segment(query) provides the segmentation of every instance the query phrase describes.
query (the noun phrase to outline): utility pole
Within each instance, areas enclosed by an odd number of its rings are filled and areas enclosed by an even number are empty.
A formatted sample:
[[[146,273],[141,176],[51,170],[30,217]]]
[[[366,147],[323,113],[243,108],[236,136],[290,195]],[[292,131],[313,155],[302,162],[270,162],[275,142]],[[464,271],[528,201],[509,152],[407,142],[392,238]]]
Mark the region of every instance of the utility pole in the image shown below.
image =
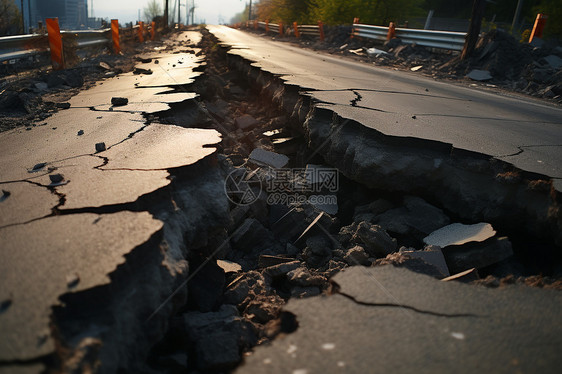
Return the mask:
[[[519,19],[523,3],[523,0],[518,0],[517,4],[516,9],[512,23],[512,33],[513,33],[518,25],[519,21]]]
[[[168,19],[168,13],[169,9],[168,2],[170,0],[165,0],[165,4],[164,19],[164,28],[167,29],[168,29],[168,24],[169,26]]]
[[[249,5],[249,9],[248,20],[251,21],[252,17],[252,0],[250,0]]]
[[[476,46],[479,36],[481,27],[482,19],[484,15],[486,0],[474,0],[472,10],[472,14],[468,31],[465,39],[465,43],[461,55],[461,60],[464,60],[472,55]]]
[[[178,16],[178,25],[181,24],[180,6],[180,0],[177,0]]]
[[[25,34],[25,27],[24,10],[24,0],[21,0],[21,23],[22,21],[21,29],[21,33],[24,34]]]

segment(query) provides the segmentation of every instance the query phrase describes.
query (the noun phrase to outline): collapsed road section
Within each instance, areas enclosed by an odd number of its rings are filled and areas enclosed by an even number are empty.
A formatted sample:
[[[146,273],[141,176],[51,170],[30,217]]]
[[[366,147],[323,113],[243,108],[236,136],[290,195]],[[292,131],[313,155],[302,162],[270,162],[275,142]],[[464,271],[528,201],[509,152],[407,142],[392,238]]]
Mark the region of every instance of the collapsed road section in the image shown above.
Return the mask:
[[[374,368],[404,372],[426,367],[428,372],[483,366],[491,371],[558,368],[560,291],[560,278],[558,193],[550,177],[524,172],[495,158],[434,142],[388,137],[336,112],[329,99],[317,97],[334,91],[352,108],[368,107],[369,91],[359,86],[342,90],[333,83],[338,74],[322,78],[326,92],[286,80],[299,78],[294,72],[271,72],[273,61],[249,59],[247,45],[229,48],[204,29],[202,33],[180,33],[172,40],[172,48],[143,57],[134,72],[109,79],[71,99],[71,107],[52,116],[44,125],[0,134],[2,187],[0,241],[2,247],[0,325],[2,333],[0,372],[238,372],[366,372]],[[486,285],[497,290],[459,283],[452,279]],[[403,358],[399,346],[409,352],[410,361]],[[363,348],[372,343],[380,355]],[[209,28],[219,37],[224,30]]]

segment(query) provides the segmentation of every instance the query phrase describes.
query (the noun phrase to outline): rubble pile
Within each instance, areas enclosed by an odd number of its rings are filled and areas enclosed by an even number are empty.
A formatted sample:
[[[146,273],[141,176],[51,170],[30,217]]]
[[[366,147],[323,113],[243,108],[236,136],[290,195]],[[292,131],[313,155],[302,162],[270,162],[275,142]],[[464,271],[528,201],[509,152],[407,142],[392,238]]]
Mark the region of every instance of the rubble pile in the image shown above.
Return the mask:
[[[149,362],[154,370],[182,370],[190,372],[210,372],[227,371],[237,366],[252,348],[298,328],[297,317],[281,309],[289,299],[332,294],[335,290],[330,278],[347,267],[360,265],[365,267],[393,265],[444,280],[473,281],[486,285],[504,276],[500,270],[508,269],[520,283],[558,287],[560,283],[529,281],[515,256],[509,239],[497,233],[490,224],[462,225],[446,212],[420,197],[391,194],[371,190],[338,174],[339,188],[333,193],[337,200],[335,207],[311,202],[312,193],[295,189],[299,186],[319,183],[307,172],[321,168],[325,161],[307,147],[302,127],[266,98],[262,91],[226,64],[226,50],[216,47],[216,40],[205,32],[201,46],[208,59],[205,74],[193,84],[201,99],[188,108],[177,107],[160,115],[160,120],[216,128],[222,135],[219,163],[225,177],[225,189],[230,199],[230,224],[202,249],[189,256],[190,268],[198,273],[189,281],[188,303],[175,317],[167,337],[154,348]],[[271,186],[284,184],[289,197],[296,192],[307,197],[302,201],[277,201]],[[288,169],[305,171],[304,176],[281,173]],[[401,51],[408,50],[423,54],[419,47],[399,46]]]

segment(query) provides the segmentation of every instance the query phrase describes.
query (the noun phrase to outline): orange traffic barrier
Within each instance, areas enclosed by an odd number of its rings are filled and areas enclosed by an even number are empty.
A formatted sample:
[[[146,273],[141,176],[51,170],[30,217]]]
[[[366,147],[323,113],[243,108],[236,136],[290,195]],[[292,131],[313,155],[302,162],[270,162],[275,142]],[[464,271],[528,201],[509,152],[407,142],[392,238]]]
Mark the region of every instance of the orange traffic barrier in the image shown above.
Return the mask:
[[[548,15],[538,13],[536,18],[533,29],[530,35],[529,42],[530,44],[534,38],[542,38],[543,29],[544,29]]]
[[[115,55],[120,53],[120,45],[119,28],[119,24],[117,19],[112,19],[111,22],[111,26],[113,45]]]
[[[319,21],[318,23],[320,39],[322,41],[324,41],[325,36],[324,33],[323,25],[322,21]]]
[[[358,24],[359,22],[359,18],[357,17],[355,17],[353,21],[353,24]]]
[[[60,70],[65,68],[63,52],[63,45],[59,27],[58,18],[47,18],[46,23],[48,34],[49,45],[51,53],[52,65],[54,70]]]
[[[151,40],[154,40],[155,34],[155,29],[156,25],[155,21],[152,21],[151,24]]]
[[[297,22],[293,22],[294,31],[295,35],[295,37],[299,38],[300,36],[299,29],[298,31],[298,26]]]
[[[387,40],[391,40],[391,39],[395,38],[395,27],[394,22],[390,22],[387,35]]]
[[[279,36],[283,36],[284,35],[284,31],[283,24],[281,21],[279,24]]]
[[[269,20],[266,20],[265,23],[265,30],[267,34],[269,31]]]
[[[138,33],[139,42],[142,43],[144,42],[144,34],[143,36],[144,31],[143,28],[144,22],[140,21],[142,22],[139,22]]]

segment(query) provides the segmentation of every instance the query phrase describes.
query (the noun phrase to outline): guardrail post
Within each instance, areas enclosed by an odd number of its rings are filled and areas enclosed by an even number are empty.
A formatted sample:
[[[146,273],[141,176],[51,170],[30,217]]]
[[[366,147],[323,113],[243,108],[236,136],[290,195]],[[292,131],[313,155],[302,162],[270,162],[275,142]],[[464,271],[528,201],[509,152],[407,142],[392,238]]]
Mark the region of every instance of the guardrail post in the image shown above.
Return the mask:
[[[254,30],[258,30],[258,22],[259,21],[255,20],[253,21],[254,29]]]
[[[280,22],[279,24],[279,28],[278,33],[279,31],[279,36],[283,36],[284,34],[283,22]]]
[[[268,33],[269,31],[269,20],[266,20],[265,23],[265,32]]]
[[[139,42],[142,43],[144,42],[143,27],[144,22],[140,21],[142,22],[139,22],[138,34]]]
[[[156,23],[157,22],[153,21],[151,23],[151,40],[154,40],[155,34]]]
[[[293,22],[294,33],[295,37],[299,38],[300,36],[298,28],[298,26],[297,22]]]
[[[112,39],[113,43],[114,53],[119,55],[120,51],[120,45],[119,28],[119,24],[117,19],[112,19],[111,22]]]
[[[323,25],[322,21],[320,21],[318,22],[319,32],[320,40],[323,41],[324,41],[325,36],[324,33]]]
[[[395,26],[394,22],[390,22],[387,35],[387,40],[390,40],[395,37]]]
[[[542,38],[542,33],[545,26],[546,21],[548,18],[548,16],[544,14],[538,13],[531,34],[530,33],[529,43],[531,43],[534,38]]]
[[[48,34],[49,46],[50,47],[52,64],[54,70],[60,70],[65,68],[64,64],[63,47],[62,38],[60,33],[60,29],[58,21],[58,18],[47,18],[46,22]]]

